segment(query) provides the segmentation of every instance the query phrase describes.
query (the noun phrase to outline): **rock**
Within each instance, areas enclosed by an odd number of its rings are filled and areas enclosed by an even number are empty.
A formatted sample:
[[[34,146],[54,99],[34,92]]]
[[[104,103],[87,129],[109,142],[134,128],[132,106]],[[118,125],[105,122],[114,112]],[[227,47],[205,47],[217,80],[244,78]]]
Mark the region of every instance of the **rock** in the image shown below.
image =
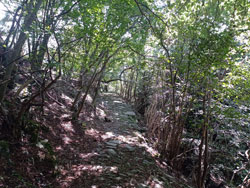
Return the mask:
[[[113,140],[106,142],[107,145],[116,146],[122,143],[120,140]]]
[[[115,145],[108,145],[107,148],[116,149],[117,146]]]
[[[122,101],[113,101],[113,103],[122,104]]]
[[[111,118],[106,116],[105,118],[104,116],[104,121],[107,122],[112,122]]]
[[[125,148],[129,151],[131,152],[136,150],[135,149],[135,148],[127,144],[123,147]]]
[[[107,147],[110,148],[115,149],[118,145],[122,143],[121,141],[117,140],[114,140],[106,142]]]
[[[106,152],[111,155],[117,155],[117,152],[113,149],[107,149]]]
[[[130,132],[129,130],[124,130],[123,132],[124,134],[128,134],[129,136]]]
[[[121,179],[123,178],[119,177],[114,178],[118,181],[123,180]]]
[[[143,188],[147,187],[147,185],[142,183],[143,184],[138,185],[138,188]]]
[[[124,113],[125,115],[130,116],[136,116],[136,114],[135,113],[131,111],[128,111]]]
[[[107,180],[103,177],[100,177],[99,180],[103,181]]]
[[[138,126],[137,124],[131,124],[132,128],[142,133],[147,131],[147,128]]]
[[[141,162],[145,165],[151,165],[151,162],[147,161],[148,160],[143,160],[143,162]]]
[[[121,144],[123,142],[119,140],[112,140],[109,142],[117,144]]]
[[[139,127],[138,131],[142,133],[147,132],[147,128],[143,127]]]
[[[96,148],[96,150],[95,151],[99,153],[100,152],[102,151],[102,148]]]

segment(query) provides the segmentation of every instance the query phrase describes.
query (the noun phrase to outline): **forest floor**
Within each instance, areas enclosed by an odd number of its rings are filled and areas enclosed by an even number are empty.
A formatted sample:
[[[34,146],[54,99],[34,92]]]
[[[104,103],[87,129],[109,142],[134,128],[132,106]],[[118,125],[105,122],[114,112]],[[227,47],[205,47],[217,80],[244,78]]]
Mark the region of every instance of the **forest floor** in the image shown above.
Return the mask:
[[[73,99],[63,94],[62,93],[60,100],[54,98],[45,105],[43,115],[38,109],[34,109],[36,121],[39,122],[39,136],[34,138],[34,130],[30,136],[24,136],[21,144],[17,145],[14,144],[9,147],[10,151],[6,151],[6,157],[0,157],[0,187],[41,187],[100,188],[125,187],[148,187],[152,188],[171,187],[188,187],[185,182],[184,179],[180,180],[175,172],[163,162],[160,163],[158,159],[159,154],[152,147],[145,137],[146,129],[138,125],[136,115],[133,111],[131,106],[129,105],[114,93],[105,93],[100,96],[97,102],[97,107],[95,112],[90,105],[85,106],[85,110],[77,121],[71,121],[72,113],[69,109]],[[32,121],[29,127],[35,127],[38,125]]]
[[[113,93],[105,93],[101,94],[96,103],[96,108],[92,105],[91,97],[87,97],[87,100],[78,120],[72,122],[72,112],[71,107],[74,96],[71,94],[72,90],[66,88],[62,89],[56,85],[47,95],[48,98],[42,112],[41,107],[34,107],[31,111],[30,115],[27,119],[27,123],[23,130],[21,141],[10,140],[0,134],[0,187],[9,188],[86,188],[96,188],[131,187],[141,188],[145,187],[150,188],[186,188],[191,187],[191,183],[183,177],[191,177],[183,173],[191,171],[197,155],[195,155],[198,145],[193,146],[194,153],[189,154],[186,160],[188,164],[183,166],[180,172],[175,171],[163,160],[159,159],[159,154],[154,148],[151,141],[147,139],[147,129],[138,123],[139,116],[133,111],[133,107],[127,103],[117,95]],[[226,182],[233,178],[238,185],[247,179],[249,172],[247,169],[249,164],[247,159],[249,150],[249,126],[241,126],[241,131],[236,132],[236,128],[227,124],[223,127],[221,125],[217,131],[218,135],[215,141],[210,145],[211,159],[211,166],[206,187],[228,187]],[[196,144],[200,140],[191,138],[192,143]],[[190,139],[186,133],[184,143]],[[241,171],[234,171],[240,166]]]
[[[130,105],[126,104],[121,98],[112,93],[105,93],[98,99],[99,107],[96,113],[100,116],[96,120],[83,118],[80,124],[85,130],[85,134],[84,138],[78,138],[66,130],[65,135],[64,144],[56,147],[63,148],[58,156],[59,166],[60,172],[56,182],[59,184],[59,187],[86,187],[99,188],[124,187],[150,187],[154,188],[167,187],[181,187],[182,183],[177,180],[172,176],[168,175],[167,170],[167,166],[161,165],[157,159],[158,153],[151,147],[144,135],[145,129],[138,126],[136,116]],[[67,124],[72,133],[78,131],[70,128],[70,122],[63,122],[64,126]]]

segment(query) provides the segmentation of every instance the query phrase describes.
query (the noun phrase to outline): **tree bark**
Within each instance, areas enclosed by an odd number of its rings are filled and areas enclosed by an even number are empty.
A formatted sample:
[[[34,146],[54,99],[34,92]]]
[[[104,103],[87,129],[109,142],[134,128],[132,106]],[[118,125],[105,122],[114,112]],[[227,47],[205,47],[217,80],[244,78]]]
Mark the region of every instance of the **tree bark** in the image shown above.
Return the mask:
[[[11,74],[14,68],[16,61],[20,55],[22,49],[27,37],[25,31],[27,31],[29,30],[32,23],[35,19],[36,17],[36,15],[42,3],[42,0],[38,0],[34,8],[32,7],[33,1],[32,1],[27,5],[27,9],[32,11],[28,13],[24,20],[23,26],[23,30],[20,34],[16,44],[14,47],[14,49],[7,54],[6,60],[5,60],[7,65],[6,70],[4,77],[4,80],[8,80],[11,78]],[[0,102],[2,102],[5,96],[6,91],[8,84],[8,82],[5,83],[0,86]]]

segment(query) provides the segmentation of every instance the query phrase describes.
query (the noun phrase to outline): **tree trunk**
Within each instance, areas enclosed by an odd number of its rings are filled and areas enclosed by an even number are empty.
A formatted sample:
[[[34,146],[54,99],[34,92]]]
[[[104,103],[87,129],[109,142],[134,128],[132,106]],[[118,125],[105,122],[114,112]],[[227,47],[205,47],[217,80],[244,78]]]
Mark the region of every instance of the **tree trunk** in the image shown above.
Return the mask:
[[[10,80],[11,78],[11,74],[15,65],[16,62],[20,56],[22,49],[27,37],[25,33],[25,31],[29,30],[32,23],[36,17],[36,15],[42,3],[42,0],[38,0],[34,8],[32,7],[33,1],[32,1],[27,5],[27,9],[30,10],[32,10],[32,12],[28,12],[27,16],[25,17],[22,30],[23,30],[20,34],[20,35],[15,46],[14,45],[14,49],[8,53],[6,58],[5,63],[7,64],[6,71],[4,76],[4,80]],[[6,91],[8,84],[8,82],[5,83],[0,86],[0,102],[2,102],[5,96]]]

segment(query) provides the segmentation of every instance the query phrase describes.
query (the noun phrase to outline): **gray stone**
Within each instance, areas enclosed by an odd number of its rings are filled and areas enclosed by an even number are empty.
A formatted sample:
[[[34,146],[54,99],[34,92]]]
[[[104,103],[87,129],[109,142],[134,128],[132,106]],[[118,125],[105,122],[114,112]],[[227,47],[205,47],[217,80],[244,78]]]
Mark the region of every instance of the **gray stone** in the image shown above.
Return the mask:
[[[118,181],[123,180],[121,179],[123,178],[119,177],[114,178]]]
[[[117,144],[117,145],[122,143],[122,141],[118,140],[112,140],[108,142],[112,143]]]
[[[129,151],[131,152],[136,150],[135,149],[135,148],[127,144],[123,147],[125,148]]]
[[[142,164],[143,163],[145,165],[150,165],[152,163],[146,160],[143,160]]]
[[[107,149],[106,152],[111,155],[117,155],[117,152],[113,149]]]
[[[107,148],[116,149],[117,146],[115,145],[107,145]]]
[[[138,188],[144,188],[148,186],[146,185],[142,183],[143,184],[138,185]]]
[[[106,142],[106,145],[116,147],[118,145],[116,143],[110,142]]]
[[[132,116],[136,116],[136,114],[135,113],[131,111],[128,111],[124,113],[125,115]]]
[[[121,101],[113,101],[113,103],[121,104],[123,102]]]
[[[140,129],[140,127],[136,124],[130,124],[132,128],[139,131]]]
[[[102,148],[96,148],[95,152],[96,151],[97,152],[101,152],[102,150]]]
[[[107,148],[109,148],[116,149],[117,147],[120,143],[116,142],[118,143],[114,142],[109,141],[111,142],[106,142]]]
[[[123,133],[128,134],[130,134],[130,131],[128,130],[124,130]]]
[[[120,140],[113,140],[106,142],[106,146],[107,144],[109,148],[116,148],[117,146],[118,145],[122,143]]]
[[[147,132],[147,128],[143,127],[139,127],[139,129],[136,129],[142,133]]]

